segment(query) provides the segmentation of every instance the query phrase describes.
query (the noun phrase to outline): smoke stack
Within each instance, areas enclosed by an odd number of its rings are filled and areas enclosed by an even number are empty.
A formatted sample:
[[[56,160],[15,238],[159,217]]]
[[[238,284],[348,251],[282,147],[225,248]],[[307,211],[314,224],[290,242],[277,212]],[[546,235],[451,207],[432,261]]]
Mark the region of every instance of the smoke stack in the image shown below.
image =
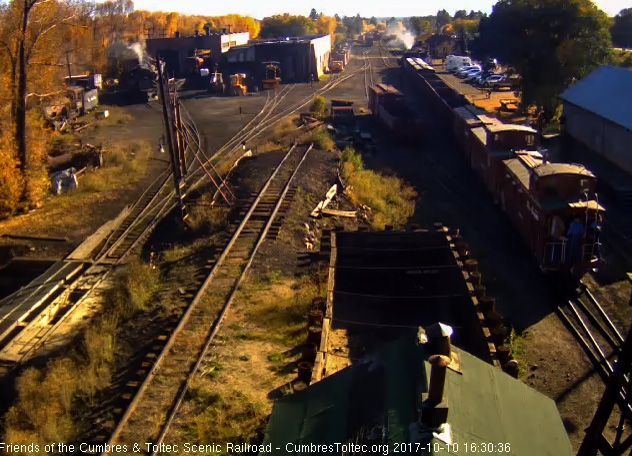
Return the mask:
[[[429,357],[428,361],[431,365],[431,369],[428,393],[421,396],[423,400],[421,421],[424,425],[436,428],[447,422],[448,412],[448,405],[447,400],[444,396],[445,384],[447,368],[452,360],[447,356],[437,354]]]
[[[428,340],[428,350],[427,352],[446,356],[451,359],[451,336],[454,332],[451,326],[440,323],[436,323],[425,329]]]
[[[428,361],[431,365],[430,382],[427,402],[434,406],[438,405],[443,401],[443,397],[445,386],[445,382],[447,366],[450,364],[450,358],[446,356],[437,354],[429,357]]]
[[[180,33],[179,31],[175,31],[175,35],[174,33],[175,38],[180,38]]]
[[[206,28],[205,31],[206,36],[210,36],[211,32],[210,28]]]

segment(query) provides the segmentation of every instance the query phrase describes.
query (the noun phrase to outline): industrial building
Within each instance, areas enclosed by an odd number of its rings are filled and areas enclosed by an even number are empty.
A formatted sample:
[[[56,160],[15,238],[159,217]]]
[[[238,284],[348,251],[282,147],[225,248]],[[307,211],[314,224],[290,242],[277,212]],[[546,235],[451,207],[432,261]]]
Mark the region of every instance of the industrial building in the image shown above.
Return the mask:
[[[166,63],[166,70],[168,74],[178,77],[186,76],[194,73],[200,64],[211,70],[220,62],[222,53],[227,52],[231,47],[247,44],[249,39],[249,32],[227,33],[212,33],[208,32],[204,34],[197,33],[191,36],[182,36],[177,31],[174,37],[146,39],[147,52],[151,56],[159,55]]]
[[[298,37],[291,37],[280,39],[251,41],[248,45],[232,47],[226,54],[220,70],[224,73],[244,73],[248,75],[252,85],[257,85],[261,87],[261,81],[264,75],[265,66],[262,62],[275,61],[280,63],[280,75],[282,82],[287,83],[309,82],[312,74],[317,81],[328,69],[328,64],[331,51],[331,36],[326,34]]]
[[[608,183],[616,194],[630,191],[629,184],[632,173],[632,152],[630,148],[632,141],[632,71],[622,68],[604,65],[598,68],[559,95],[563,103],[562,125],[564,134],[566,153],[576,160],[586,162],[597,175],[608,176]]]

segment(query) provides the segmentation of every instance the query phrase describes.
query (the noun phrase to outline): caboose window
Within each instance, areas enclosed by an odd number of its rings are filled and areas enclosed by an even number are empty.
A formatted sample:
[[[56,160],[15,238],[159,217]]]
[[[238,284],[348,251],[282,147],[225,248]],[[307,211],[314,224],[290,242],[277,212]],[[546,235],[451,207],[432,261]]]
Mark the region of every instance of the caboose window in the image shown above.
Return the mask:
[[[589,180],[587,179],[581,179],[580,182],[580,190],[583,191],[587,191],[589,184]]]
[[[527,135],[526,138],[526,144],[529,146],[533,146],[535,141],[534,135]]]

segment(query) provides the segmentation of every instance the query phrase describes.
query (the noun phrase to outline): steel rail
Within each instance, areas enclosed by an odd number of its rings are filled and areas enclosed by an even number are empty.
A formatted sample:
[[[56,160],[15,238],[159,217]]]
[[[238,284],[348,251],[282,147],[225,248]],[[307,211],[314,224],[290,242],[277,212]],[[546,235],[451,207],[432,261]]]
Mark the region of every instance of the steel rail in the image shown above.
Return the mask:
[[[197,292],[195,296],[180,319],[176,327],[169,337],[166,344],[162,348],[148,374],[140,385],[133,398],[108,440],[107,444],[111,446],[115,443],[134,412],[144,393],[152,380],[157,374],[157,372],[175,341],[177,336],[183,329],[186,325],[195,309],[201,301],[207,288],[217,274],[238,238],[249,221],[253,213],[274,179],[283,165],[291,155],[297,146],[293,145],[272,173],[260,191],[226,246],[207,277]],[[104,455],[109,454],[105,451]]]
[[[194,376],[198,371],[214,339],[217,334],[227,312],[233,302],[237,292],[246,276],[259,248],[264,241],[271,226],[284,200],[294,178],[313,146],[312,143],[305,152],[303,156],[286,183],[263,230],[260,234],[258,239],[242,271],[217,319],[214,323],[206,342],[176,399],[154,446],[157,450],[150,453],[153,456],[158,453],[158,449],[163,442],[174,419],[180,406],[185,398]],[[256,204],[256,202],[251,208],[250,215]],[[280,165],[275,171],[275,175],[279,168],[280,170]],[[271,178],[268,183],[273,179]]]

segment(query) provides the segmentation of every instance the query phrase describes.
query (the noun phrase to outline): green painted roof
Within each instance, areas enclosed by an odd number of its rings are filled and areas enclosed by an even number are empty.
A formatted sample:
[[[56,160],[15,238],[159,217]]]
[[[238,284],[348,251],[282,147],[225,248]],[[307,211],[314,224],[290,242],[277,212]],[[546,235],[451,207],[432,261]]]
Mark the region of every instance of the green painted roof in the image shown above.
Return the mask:
[[[421,394],[426,391],[430,372],[425,345],[418,343],[417,332],[411,331],[378,352],[302,390],[278,400],[274,407],[263,443],[271,445],[273,455],[288,455],[288,444],[296,453],[296,444],[315,444],[332,445],[336,443],[357,442],[371,444],[388,444],[388,454],[448,454],[442,451],[432,451],[444,445],[427,430],[422,436],[420,452],[395,452],[396,443],[411,443],[410,431],[415,429],[421,403]],[[452,347],[459,360],[462,374],[448,369],[445,394],[449,407],[448,422],[451,431],[453,444],[460,446],[457,454],[470,454],[465,452],[465,444],[486,444],[489,455],[489,444],[496,446],[492,454],[499,454],[497,444],[509,444],[509,455],[570,456],[572,452],[568,438],[554,402],[548,398],[494,367],[463,351]],[[324,450],[311,454],[326,454]]]

